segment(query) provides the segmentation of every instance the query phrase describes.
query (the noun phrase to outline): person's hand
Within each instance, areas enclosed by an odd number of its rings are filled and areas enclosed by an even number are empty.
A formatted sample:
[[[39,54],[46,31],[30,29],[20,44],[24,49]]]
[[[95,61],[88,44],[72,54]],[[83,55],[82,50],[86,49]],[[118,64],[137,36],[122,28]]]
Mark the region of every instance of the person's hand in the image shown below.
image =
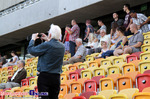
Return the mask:
[[[125,46],[122,48],[123,50],[128,47],[130,46],[125,45],[127,46]]]
[[[126,30],[127,31],[130,29],[127,27]]]
[[[86,38],[83,39],[86,40]]]
[[[39,38],[38,35],[40,33],[34,33],[36,34],[32,34],[32,40],[35,40]]]
[[[42,35],[41,39],[47,41],[49,40],[46,34],[42,33],[40,34]]]

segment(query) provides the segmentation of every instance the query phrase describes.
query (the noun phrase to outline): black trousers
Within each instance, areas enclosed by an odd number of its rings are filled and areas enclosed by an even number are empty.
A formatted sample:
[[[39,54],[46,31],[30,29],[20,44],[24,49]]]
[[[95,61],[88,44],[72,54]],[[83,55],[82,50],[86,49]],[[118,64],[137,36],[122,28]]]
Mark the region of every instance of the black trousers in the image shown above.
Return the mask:
[[[54,74],[43,72],[42,71],[39,75],[37,84],[38,88],[38,91],[39,93],[44,92],[48,92],[48,96],[38,96],[41,97],[41,99],[58,99],[58,97],[60,89],[60,74]]]
[[[75,42],[69,41],[70,50],[71,56],[71,57],[75,55],[75,49],[76,45]]]

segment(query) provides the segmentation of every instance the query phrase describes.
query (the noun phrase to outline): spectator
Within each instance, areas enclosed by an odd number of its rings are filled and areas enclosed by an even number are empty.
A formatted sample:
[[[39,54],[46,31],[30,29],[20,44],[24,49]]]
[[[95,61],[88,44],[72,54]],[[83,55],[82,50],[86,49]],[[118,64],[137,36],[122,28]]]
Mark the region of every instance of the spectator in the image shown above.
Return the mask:
[[[16,52],[14,51],[12,51],[11,54],[12,57],[13,55],[12,60],[12,61],[7,63],[2,66],[5,67],[9,67],[7,66],[17,65],[17,63],[19,59],[19,57],[18,57]]]
[[[38,34],[38,33],[32,35],[32,38],[29,44],[28,48],[28,52],[33,55],[39,57],[38,60],[37,71],[40,72],[38,79],[37,85],[38,87],[38,91],[41,92],[48,92],[48,96],[41,96],[42,98],[49,99],[58,99],[58,96],[60,88],[60,75],[62,72],[62,66],[65,49],[63,44],[60,41],[59,43],[59,39],[61,35],[61,30],[59,26],[55,25],[52,24],[50,29],[49,32],[48,36],[46,36],[43,32],[41,39],[45,40],[47,42],[42,43],[37,46],[34,46],[34,43],[37,38]]]
[[[86,20],[86,25],[85,34],[85,38],[84,39],[87,43],[88,39],[89,33],[94,33],[94,29],[92,25],[91,24],[91,20]]]
[[[143,43],[144,39],[143,35],[141,35],[143,34],[138,31],[138,28],[136,24],[131,24],[130,27],[131,32],[135,34],[131,37],[130,37],[129,41],[129,45],[128,46],[124,46],[122,50],[118,51],[121,53],[122,52],[124,54],[132,54],[132,53],[141,51],[141,47]]]
[[[131,35],[131,32],[129,28],[130,28],[130,23],[131,25],[130,21],[131,23],[130,19],[131,21],[130,10],[130,5],[128,4],[124,4],[123,9],[126,13],[124,24],[125,29],[126,27],[125,36]]]
[[[79,39],[80,29],[75,20],[72,20],[71,23],[73,27],[72,26],[71,30],[68,28],[66,28],[67,32],[70,34],[69,39],[69,44],[71,51],[70,49],[71,56],[74,56],[75,54],[75,48],[76,46],[75,41],[78,37]]]
[[[6,64],[8,62],[7,55],[5,55],[2,57],[6,59]]]
[[[7,63],[6,59],[3,57],[1,57],[0,62],[0,68],[5,64]]]
[[[24,70],[25,62],[26,61],[20,60],[19,60],[17,64],[18,68],[18,69],[14,74],[11,79],[8,79],[10,80],[6,83],[1,83],[0,85],[0,89],[11,88],[16,87],[20,87],[21,83],[21,80],[26,78],[26,74],[27,75],[25,68]]]
[[[94,30],[94,34],[95,36],[98,40],[99,42],[101,37],[100,35],[100,32],[97,32],[97,30]]]
[[[124,20],[123,19],[119,19],[118,16],[118,14],[117,13],[113,13],[113,18],[114,20],[111,24],[110,39],[111,37],[111,40],[114,34],[114,32],[112,26],[114,23],[117,23],[118,26],[122,26],[124,22]]]
[[[70,28],[71,30],[70,25],[66,25],[65,31],[66,30],[65,33],[63,40],[63,43],[65,43],[65,52],[68,53],[69,53],[69,34],[66,29],[66,28],[68,28],[70,31]]]
[[[123,48],[123,46],[128,44],[128,39],[125,35],[124,37],[125,28],[122,26],[121,26],[117,28],[117,33],[119,36],[119,37],[115,44],[112,46],[110,50],[105,52],[106,53],[103,53],[101,57],[104,58],[108,57],[109,56],[113,55],[115,49],[117,53],[117,48],[118,50]]]
[[[87,43],[86,50],[86,55],[89,55],[93,53],[95,48],[97,48],[98,44],[98,39],[93,35],[95,34],[91,33],[89,35],[88,45]]]
[[[102,29],[106,29],[105,30],[107,33],[107,28],[102,21],[103,20],[98,20],[98,24],[100,27],[100,28],[97,32],[99,33]]]
[[[114,35],[111,40],[112,43],[115,43],[119,37],[119,35],[116,35],[119,33],[116,33],[116,30],[118,26],[119,25],[115,22],[116,23],[112,24],[112,30],[114,34]]]
[[[131,12],[130,10],[130,15],[132,18],[132,22],[137,25],[138,29],[141,30],[142,33],[146,33],[146,32],[150,31],[148,26],[148,22],[145,20],[149,19],[143,14],[137,13],[133,10]]]
[[[75,55],[68,60],[70,61],[65,61],[64,60],[63,65],[69,64],[73,64],[77,62],[84,62],[85,56],[85,50],[86,52],[85,48],[82,43],[82,39],[78,38],[77,40],[76,38],[76,44],[78,49],[77,50]]]

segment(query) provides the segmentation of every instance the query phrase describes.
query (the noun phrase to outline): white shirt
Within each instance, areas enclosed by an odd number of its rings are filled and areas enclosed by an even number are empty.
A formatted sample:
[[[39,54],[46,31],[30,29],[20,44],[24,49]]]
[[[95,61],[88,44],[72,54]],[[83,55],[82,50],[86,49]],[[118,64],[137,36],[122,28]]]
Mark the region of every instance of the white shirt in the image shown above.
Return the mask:
[[[22,70],[23,68],[19,69],[18,69],[12,77],[11,80],[12,82],[16,76],[18,73],[18,72]]]
[[[107,43],[108,49],[109,49],[111,44],[111,40],[110,40],[109,36],[106,35],[100,38],[100,42],[98,46],[99,47],[101,47],[101,41],[106,41]]]
[[[86,46],[93,46],[93,48],[97,48],[98,44],[98,42],[88,42],[88,45]]]
[[[14,56],[13,58],[13,62],[16,57],[16,60],[14,64],[17,65],[18,60],[19,60],[18,56]]]

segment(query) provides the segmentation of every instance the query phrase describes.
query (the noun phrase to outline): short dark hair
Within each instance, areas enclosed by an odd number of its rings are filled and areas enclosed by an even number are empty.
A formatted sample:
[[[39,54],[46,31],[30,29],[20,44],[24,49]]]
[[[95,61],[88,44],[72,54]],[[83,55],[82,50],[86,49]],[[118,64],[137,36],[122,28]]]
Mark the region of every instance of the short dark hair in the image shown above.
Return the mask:
[[[133,10],[131,10],[129,14],[133,13],[137,13]]]
[[[124,4],[124,6],[128,7],[129,11],[130,9],[130,4]]]
[[[70,28],[71,26],[72,25],[68,24],[65,26]]]
[[[17,55],[16,51],[11,51],[11,53],[15,53],[13,54]]]
[[[103,21],[99,19],[98,21],[101,22]]]
[[[123,35],[126,29],[124,26],[121,26],[117,27],[116,31],[117,30],[123,33]]]

